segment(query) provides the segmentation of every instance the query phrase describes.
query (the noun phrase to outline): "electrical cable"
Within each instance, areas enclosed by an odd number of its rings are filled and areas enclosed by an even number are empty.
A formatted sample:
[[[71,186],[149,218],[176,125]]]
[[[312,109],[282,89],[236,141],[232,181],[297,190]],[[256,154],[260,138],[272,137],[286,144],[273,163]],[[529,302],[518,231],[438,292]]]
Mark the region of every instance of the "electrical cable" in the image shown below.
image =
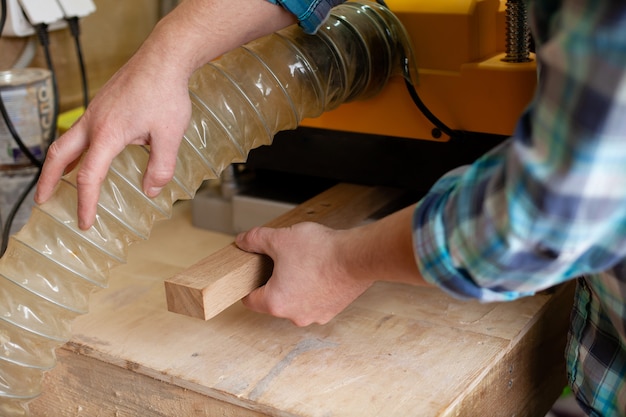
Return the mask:
[[[452,129],[448,126],[440,119],[433,114],[420,97],[415,87],[410,69],[410,63],[408,53],[402,59],[402,70],[406,88],[413,102],[420,111],[434,127],[431,133],[434,138],[440,138],[444,134],[448,135],[451,139],[465,139],[488,136],[497,137],[503,139],[509,137],[505,135],[497,135],[485,133],[459,130]],[[391,10],[386,4],[384,0],[377,0],[377,3]]]
[[[82,48],[80,40],[80,28],[79,19],[76,15],[75,17],[66,18],[71,34],[74,39],[75,47],[79,65],[81,77],[83,96],[83,106],[86,110],[89,102],[89,93],[87,77],[84,60]]]
[[[42,23],[34,26],[34,28],[40,43],[43,49],[47,66],[51,73],[52,86],[53,90],[53,113],[52,124],[48,140],[48,144],[51,144],[54,140],[56,136],[58,117],[60,105],[59,101],[58,86],[55,69],[52,62],[49,44],[50,44],[49,39],[48,25]]]
[[[32,164],[39,167],[42,163],[28,148],[21,139],[11,120],[1,95],[0,96],[0,113],[10,134],[17,144],[19,148]],[[0,10],[1,8],[0,23],[0,35],[2,32],[6,23],[7,13],[7,0],[1,0]]]
[[[421,99],[413,83],[411,78],[409,61],[408,57],[403,57],[403,72],[406,88],[413,102],[420,111],[434,127],[431,133],[434,138],[440,138],[442,133],[448,135],[452,139],[468,139],[486,137],[487,136],[504,140],[510,136],[504,135],[494,134],[453,129],[448,126],[442,121],[434,115]]]
[[[404,57],[402,59],[402,70],[406,88],[412,100],[416,106],[429,122],[435,126],[432,132],[433,137],[437,138],[441,137],[441,133],[444,133],[451,138],[458,135],[458,132],[451,129],[443,122],[432,113],[421,99],[413,83],[413,79],[410,70],[410,64],[409,55],[405,53]],[[377,3],[390,10],[391,10],[384,0],[376,0]]]
[[[0,7],[0,35],[1,35],[5,25],[7,16],[7,1],[5,0],[1,0]]]
[[[33,177],[31,181],[23,191],[20,195],[18,199],[14,204],[5,222],[2,232],[2,245],[0,249],[0,256],[2,256],[6,251],[11,232],[11,227],[18,212],[20,208],[33,188],[34,188],[39,178],[41,171],[39,167],[37,173]]]
[[[406,55],[403,59],[403,73],[407,90],[413,102],[420,111],[434,127],[432,133],[433,137],[439,138],[442,133],[448,135],[451,139],[461,137],[465,138],[483,134],[476,132],[453,130],[433,114],[421,99],[412,81],[410,70],[409,60]],[[38,179],[42,164],[28,149],[19,138],[9,118],[0,96],[0,111],[12,135],[20,148],[33,164],[39,168],[38,172],[18,201],[9,215],[10,221],[4,226],[1,254],[5,251],[11,224],[16,213],[30,191],[35,185]],[[41,24],[34,27],[44,50],[47,64],[52,73],[54,96],[54,114],[52,136],[49,140],[51,144],[57,128],[57,118],[59,106],[56,78],[49,52],[49,43],[47,25]],[[79,63],[82,80],[83,98],[83,106],[87,107],[89,99],[86,73],[80,38],[80,29],[77,16],[66,19],[72,35],[75,41],[76,51]],[[2,32],[6,19],[6,0],[0,0],[2,7],[0,19],[0,33]],[[377,0],[378,4],[388,8],[384,0]]]
[[[42,162],[36,158],[23,142],[10,119],[2,98],[0,94],[0,112],[11,135],[18,145],[20,149],[34,165],[38,167],[38,172],[14,204],[4,224],[2,232],[2,245],[0,248],[0,256],[5,253],[8,242],[8,238],[13,221],[17,212],[36,183],[38,179],[42,164]],[[0,0],[0,35],[2,32],[6,23],[7,13],[7,0]]]
[[[13,138],[22,152],[26,155],[32,164],[38,168],[33,178],[14,204],[5,222],[2,232],[2,244],[0,248],[0,256],[6,251],[11,227],[18,211],[38,181],[43,163],[35,157],[21,139],[12,122],[4,105],[2,98],[0,96],[0,112]],[[43,49],[47,66],[51,73],[53,92],[53,117],[50,135],[47,139],[49,146],[54,140],[56,135],[59,110],[60,106],[56,73],[52,62],[49,45],[48,26],[44,24],[33,25],[40,44]],[[66,19],[75,43],[76,52],[81,75],[84,109],[89,105],[89,92],[84,60],[80,38],[80,29],[78,17],[71,17]],[[7,19],[7,0],[0,0],[0,32],[1,34]]]
[[[43,24],[39,24],[34,27],[40,42],[44,50],[47,65],[52,74],[52,80],[54,96],[54,116],[52,122],[52,127],[48,141],[49,144],[53,141],[56,133],[57,125],[56,117],[59,111],[59,101],[57,92],[58,90],[55,73],[50,55],[48,34],[47,25]],[[0,94],[0,111],[10,133],[20,149],[30,161],[34,165],[38,167],[42,167],[42,161],[35,157],[21,139],[11,120]],[[0,7],[1,11],[0,22],[0,32],[1,34],[6,21],[7,13],[7,0],[0,0]]]
[[[12,122],[2,99],[0,98],[0,112],[9,131],[9,132],[17,144],[19,148],[22,152],[29,160],[32,164],[38,167],[42,166],[42,162],[31,152],[21,139]]]
[[[25,154],[33,164],[37,167],[37,171],[30,182],[14,204],[3,226],[2,235],[2,244],[0,248],[0,257],[4,254],[7,248],[12,225],[16,215],[29,194],[37,183],[42,169],[43,163],[35,157],[25,145],[19,136],[12,123],[4,105],[3,101],[0,96],[0,110],[7,126],[18,146]],[[54,141],[57,129],[57,120],[59,112],[59,101],[58,86],[55,72],[51,57],[49,45],[48,26],[45,24],[39,24],[33,26],[43,50],[47,66],[51,73],[53,92],[53,115],[50,135],[47,139],[49,145]],[[0,18],[0,34],[3,28],[7,13],[6,0],[0,0],[2,15]]]
[[[7,12],[7,4],[6,0],[1,0],[0,3],[0,37],[2,33],[6,22]],[[5,239],[3,236],[2,240],[2,248],[0,248],[0,256],[4,254],[4,243]],[[0,94],[0,103],[2,103],[2,99]],[[3,104],[1,108],[4,108]],[[3,230],[3,234],[4,236],[4,228]],[[4,114],[3,112],[3,116],[4,118]]]
[[[433,130],[432,134],[436,138],[440,137],[442,132],[451,137],[455,136],[455,132],[431,112],[421,99],[418,94],[412,81],[410,70],[409,59],[405,56],[403,59],[403,70],[405,85],[413,102],[427,119],[434,125],[437,130]]]

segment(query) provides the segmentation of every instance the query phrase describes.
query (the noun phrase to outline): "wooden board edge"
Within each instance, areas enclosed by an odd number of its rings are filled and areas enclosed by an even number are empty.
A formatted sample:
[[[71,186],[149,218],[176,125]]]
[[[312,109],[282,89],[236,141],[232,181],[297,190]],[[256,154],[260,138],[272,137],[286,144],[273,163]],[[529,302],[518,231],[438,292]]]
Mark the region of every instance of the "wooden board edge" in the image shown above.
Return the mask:
[[[176,385],[171,381],[166,381],[137,372],[136,364],[129,362],[124,366],[104,361],[81,352],[81,348],[70,344],[57,349],[58,362],[54,369],[44,373],[44,383],[46,388],[42,394],[29,403],[30,412],[33,416],[46,417],[101,416],[105,415],[125,417],[137,416],[148,417],[196,417],[219,416],[262,417],[275,414],[275,410],[254,410],[254,405],[238,404],[228,399],[221,399],[197,392],[191,389]]]
[[[459,400],[440,413],[439,417],[490,415],[496,410],[502,415],[514,415],[520,408],[520,404],[524,404],[525,415],[545,415],[566,386],[565,358],[564,354],[574,293],[575,283],[569,282],[558,287],[541,309],[510,344],[513,348],[504,352],[501,359],[494,362],[495,366],[485,371],[483,377],[478,379],[466,392],[459,393]]]
[[[271,264],[266,257],[241,251],[233,243],[205,258],[171,278],[164,281],[168,311],[206,320],[215,316],[228,307],[241,299],[268,280],[271,274]],[[340,183],[305,202],[268,223],[267,227],[282,227],[305,221],[317,221],[335,228],[352,227],[400,197],[403,191],[382,187],[377,187]],[[211,270],[211,276],[203,277],[203,271]],[[217,292],[224,295],[216,299],[213,295]]]

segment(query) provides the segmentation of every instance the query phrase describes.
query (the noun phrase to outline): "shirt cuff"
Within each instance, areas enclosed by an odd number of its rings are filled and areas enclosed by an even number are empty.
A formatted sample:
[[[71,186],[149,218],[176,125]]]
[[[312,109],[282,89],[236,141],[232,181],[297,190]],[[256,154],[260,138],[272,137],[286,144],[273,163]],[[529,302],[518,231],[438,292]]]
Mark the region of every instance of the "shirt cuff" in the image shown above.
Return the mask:
[[[413,218],[413,241],[417,265],[425,281],[440,288],[454,297],[460,299],[476,299],[482,302],[509,301],[522,297],[534,294],[533,292],[520,292],[494,288],[490,289],[479,286],[466,269],[454,259],[448,246],[448,234],[446,228],[446,220],[454,224],[453,220],[445,218],[445,207],[450,197],[455,191],[465,169],[461,168],[452,171],[444,176],[434,185],[426,196],[417,204]]]
[[[304,30],[305,33],[311,34],[315,33],[328,17],[333,7],[344,2],[344,0],[310,0],[306,1],[302,0],[266,0],[273,4],[279,5],[294,15],[298,19],[300,27]]]

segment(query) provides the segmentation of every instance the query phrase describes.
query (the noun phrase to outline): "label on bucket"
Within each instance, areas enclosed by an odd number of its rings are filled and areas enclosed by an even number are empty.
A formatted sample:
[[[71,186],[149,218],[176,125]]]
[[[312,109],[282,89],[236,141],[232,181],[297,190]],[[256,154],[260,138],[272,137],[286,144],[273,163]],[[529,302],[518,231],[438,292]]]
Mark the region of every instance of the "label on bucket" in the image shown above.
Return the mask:
[[[23,143],[37,159],[42,159],[46,149],[53,125],[54,109],[54,96],[51,78],[49,71],[40,69],[23,69],[23,70],[0,71],[0,93],[11,122]],[[30,161],[22,151],[13,137],[4,119],[0,116],[0,168],[4,169],[19,166],[29,165]]]

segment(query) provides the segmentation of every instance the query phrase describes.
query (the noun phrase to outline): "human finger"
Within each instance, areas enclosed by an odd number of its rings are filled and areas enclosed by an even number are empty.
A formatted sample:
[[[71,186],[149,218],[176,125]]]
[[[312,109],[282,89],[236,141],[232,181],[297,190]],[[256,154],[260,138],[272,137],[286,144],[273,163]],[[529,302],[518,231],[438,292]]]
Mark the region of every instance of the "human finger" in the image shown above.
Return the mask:
[[[97,210],[97,205],[100,193],[101,186],[107,174],[113,160],[123,149],[123,147],[116,146],[116,141],[113,140],[105,142],[94,138],[82,161],[79,166],[76,178],[78,199],[78,205],[77,209],[78,217],[78,225],[82,230],[86,230],[93,225]]]
[[[266,287],[267,286],[263,285],[250,293],[241,300],[244,306],[252,311],[259,313],[266,314],[270,314],[270,310],[267,302],[266,293]]]
[[[274,317],[288,319],[295,325],[301,327],[305,327],[314,323],[326,324],[333,316],[326,318],[321,314],[312,313],[306,309],[302,309],[302,305],[294,306],[286,299],[281,300],[280,297],[276,297],[276,287],[270,288],[272,284],[272,277],[268,283],[254,290],[242,299],[242,302],[245,307],[257,313],[266,314],[270,315]]]
[[[88,146],[88,142],[87,135],[85,135],[81,124],[77,124],[50,145],[44,162],[34,198],[38,204],[43,204],[51,197],[55,187],[67,169],[73,167],[84,151]]]
[[[149,197],[153,198],[157,196],[165,185],[167,185],[174,175],[176,164],[176,159],[180,142],[175,140],[164,140],[158,141],[152,140],[153,143],[150,148],[150,153],[148,163],[144,174],[142,186],[145,194]],[[182,137],[182,133],[174,137]]]
[[[271,243],[277,232],[277,229],[262,227],[255,227],[246,232],[238,234],[235,239],[235,244],[241,249],[245,251],[267,255],[271,257],[273,256],[273,252]]]

